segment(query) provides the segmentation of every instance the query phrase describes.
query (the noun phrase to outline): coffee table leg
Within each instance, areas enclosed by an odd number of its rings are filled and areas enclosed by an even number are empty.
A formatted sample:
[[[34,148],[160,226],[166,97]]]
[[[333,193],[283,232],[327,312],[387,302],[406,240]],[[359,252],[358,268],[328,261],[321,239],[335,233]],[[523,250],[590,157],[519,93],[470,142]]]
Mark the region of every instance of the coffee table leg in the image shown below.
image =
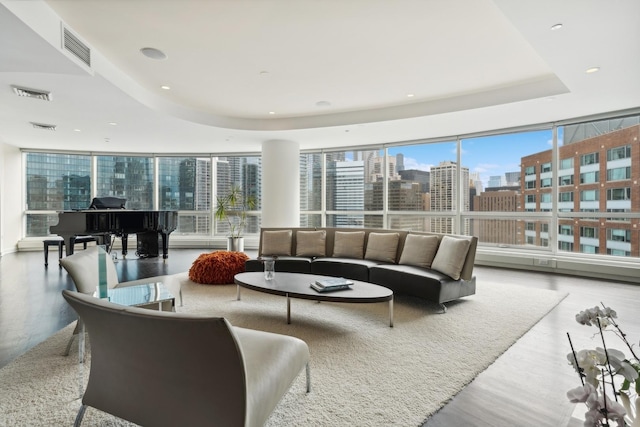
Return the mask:
[[[390,323],[390,327],[393,327],[393,296],[389,301],[389,309]]]
[[[237,285],[237,300],[241,300],[240,289],[240,285]]]
[[[289,324],[291,323],[290,306],[290,299],[288,294],[286,295],[287,301],[287,324]]]

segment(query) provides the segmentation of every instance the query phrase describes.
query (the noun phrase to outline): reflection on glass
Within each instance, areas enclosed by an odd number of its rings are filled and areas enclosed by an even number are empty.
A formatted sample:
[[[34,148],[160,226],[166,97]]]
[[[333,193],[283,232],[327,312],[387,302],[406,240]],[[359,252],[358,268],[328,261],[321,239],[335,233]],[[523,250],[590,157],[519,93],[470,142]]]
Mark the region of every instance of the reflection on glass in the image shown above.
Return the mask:
[[[97,156],[97,197],[106,197],[106,196],[123,198],[127,200],[126,205],[127,209],[138,209],[149,210],[153,209],[154,180],[153,157],[109,156]]]

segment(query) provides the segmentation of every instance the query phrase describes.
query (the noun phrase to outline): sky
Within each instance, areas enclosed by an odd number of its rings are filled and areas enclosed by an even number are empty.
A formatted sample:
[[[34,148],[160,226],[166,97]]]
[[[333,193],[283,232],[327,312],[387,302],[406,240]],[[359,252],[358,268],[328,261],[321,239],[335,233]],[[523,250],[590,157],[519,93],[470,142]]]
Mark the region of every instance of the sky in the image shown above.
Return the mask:
[[[462,140],[462,165],[469,168],[470,173],[478,172],[483,185],[486,189],[490,176],[503,175],[507,172],[513,172],[520,171],[521,158],[536,153],[552,149],[552,134],[551,130],[492,136]],[[456,161],[456,142],[427,144],[408,146],[392,147],[388,149],[389,155],[404,154],[404,169],[415,169],[428,171],[432,165],[436,165],[443,161]]]

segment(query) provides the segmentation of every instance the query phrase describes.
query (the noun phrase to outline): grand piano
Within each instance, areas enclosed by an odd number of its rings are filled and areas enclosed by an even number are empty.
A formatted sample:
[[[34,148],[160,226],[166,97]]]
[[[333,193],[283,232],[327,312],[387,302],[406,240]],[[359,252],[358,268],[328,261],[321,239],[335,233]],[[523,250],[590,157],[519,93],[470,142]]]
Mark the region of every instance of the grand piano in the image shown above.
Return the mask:
[[[168,258],[168,246],[169,234],[177,228],[178,212],[165,210],[143,210],[113,209],[107,208],[105,209],[91,209],[75,211],[64,211],[58,212],[58,224],[50,227],[50,231],[59,235],[64,239],[67,256],[73,254],[74,246],[72,242],[75,236],[84,235],[102,236],[109,235],[115,235],[121,237],[122,243],[122,255],[126,257],[128,235],[134,233],[145,233],[154,232],[160,235],[162,239],[162,250],[164,259]],[[97,204],[92,203],[92,207]]]

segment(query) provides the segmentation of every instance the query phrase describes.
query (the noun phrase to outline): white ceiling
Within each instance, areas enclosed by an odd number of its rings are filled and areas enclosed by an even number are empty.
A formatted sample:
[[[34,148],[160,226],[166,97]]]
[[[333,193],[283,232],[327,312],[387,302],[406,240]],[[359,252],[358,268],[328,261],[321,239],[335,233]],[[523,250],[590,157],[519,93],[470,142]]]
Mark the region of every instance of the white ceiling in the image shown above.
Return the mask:
[[[372,144],[449,136],[567,119],[640,107],[640,1],[634,0],[87,0],[0,0],[0,142],[25,148],[63,150],[175,153],[244,152],[259,151],[264,140],[279,139],[297,141],[302,149]],[[84,66],[60,46],[62,23],[91,49],[91,68]],[[52,92],[51,102],[16,96],[11,85]],[[139,53],[142,47],[160,48],[169,57],[155,61]],[[30,121],[57,125],[57,131],[34,129]],[[585,73],[588,67],[601,67],[598,73]],[[557,31],[550,28],[559,22],[564,26]]]

